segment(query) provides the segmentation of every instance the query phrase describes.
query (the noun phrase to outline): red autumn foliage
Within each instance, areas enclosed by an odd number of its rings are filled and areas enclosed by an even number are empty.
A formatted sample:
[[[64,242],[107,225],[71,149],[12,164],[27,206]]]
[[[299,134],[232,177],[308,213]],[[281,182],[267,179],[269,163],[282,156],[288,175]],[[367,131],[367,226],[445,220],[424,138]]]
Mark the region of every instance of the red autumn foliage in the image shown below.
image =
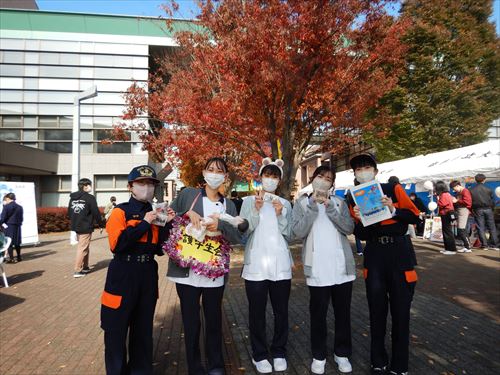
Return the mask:
[[[399,71],[402,67],[405,48],[399,40],[406,27],[404,19],[395,20],[386,13],[386,1],[378,0],[307,1],[299,0],[236,0],[200,1],[201,14],[192,31],[176,33],[176,41],[181,46],[158,61],[159,69],[150,79],[148,89],[133,84],[126,97],[129,108],[124,118],[133,119],[148,114],[152,126],[142,137],[145,146],[158,160],[187,161],[198,165],[211,156],[224,155],[237,175],[248,177],[255,173],[255,165],[265,156],[276,158],[281,154],[285,162],[282,194],[290,196],[297,167],[313,137],[319,135],[324,151],[341,149],[358,140],[363,130],[387,125],[388,116],[367,120],[366,113],[378,105],[378,100],[396,84]]]

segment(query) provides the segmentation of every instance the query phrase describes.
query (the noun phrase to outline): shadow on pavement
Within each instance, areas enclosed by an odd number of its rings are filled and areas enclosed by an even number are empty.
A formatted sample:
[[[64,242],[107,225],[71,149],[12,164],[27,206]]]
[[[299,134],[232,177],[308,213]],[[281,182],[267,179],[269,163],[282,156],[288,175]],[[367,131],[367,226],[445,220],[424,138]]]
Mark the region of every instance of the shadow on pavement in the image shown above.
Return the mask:
[[[2,312],[16,305],[24,302],[25,300],[26,299],[6,294],[0,293],[0,312]],[[9,286],[10,284],[10,279],[9,281]]]
[[[56,251],[50,250],[36,250],[38,251],[24,252],[22,253],[22,257],[23,261],[26,261],[35,259],[50,255],[56,254]]]
[[[500,257],[498,256],[483,255],[479,255],[480,257],[494,261],[499,262],[500,262]]]
[[[106,260],[102,260],[98,262],[91,267],[91,271],[94,272],[99,271],[99,270],[107,268],[111,260],[112,259],[108,259]]]
[[[11,275],[7,275],[9,286],[16,284],[42,276],[42,274],[46,271],[42,270],[41,270],[30,272],[24,273]]]

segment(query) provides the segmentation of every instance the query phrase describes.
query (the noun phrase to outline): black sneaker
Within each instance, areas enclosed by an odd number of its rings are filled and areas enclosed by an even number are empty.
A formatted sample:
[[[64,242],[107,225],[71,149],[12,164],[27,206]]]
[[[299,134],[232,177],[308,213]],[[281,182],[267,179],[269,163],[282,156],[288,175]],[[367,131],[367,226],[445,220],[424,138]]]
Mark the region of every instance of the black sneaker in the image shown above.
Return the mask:
[[[5,262],[11,264],[17,263],[17,260],[14,258],[10,258]]]
[[[75,272],[73,276],[74,278],[78,278],[85,277],[86,275],[85,273],[81,272]]]
[[[87,274],[91,272],[91,269],[88,267],[84,267],[86,268],[83,268],[81,272],[85,274]]]

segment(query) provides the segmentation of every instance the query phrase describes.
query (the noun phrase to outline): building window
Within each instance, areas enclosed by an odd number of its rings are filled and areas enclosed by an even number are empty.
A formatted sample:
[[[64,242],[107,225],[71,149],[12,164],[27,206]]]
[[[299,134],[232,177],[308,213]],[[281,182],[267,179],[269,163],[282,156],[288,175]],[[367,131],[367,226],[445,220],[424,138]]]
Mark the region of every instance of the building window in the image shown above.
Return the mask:
[[[96,149],[97,153],[131,153],[131,144],[128,142],[103,143],[100,142],[110,138],[111,134],[109,130],[94,130],[94,140],[98,141]]]
[[[0,140],[5,141],[20,141],[21,139],[21,130],[11,129],[0,129]]]
[[[21,116],[5,116],[3,117],[2,126],[5,128],[18,128],[22,127],[22,120]]]
[[[128,175],[95,175],[95,191],[110,190],[126,190],[128,181]]]

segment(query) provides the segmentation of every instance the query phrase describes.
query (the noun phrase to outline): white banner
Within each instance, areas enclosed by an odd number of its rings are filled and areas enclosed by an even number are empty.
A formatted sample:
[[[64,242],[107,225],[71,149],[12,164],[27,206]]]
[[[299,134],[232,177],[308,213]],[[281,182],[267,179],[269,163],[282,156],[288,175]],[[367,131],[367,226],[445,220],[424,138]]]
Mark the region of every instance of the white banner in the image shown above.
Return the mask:
[[[23,207],[23,223],[21,228],[22,238],[22,245],[36,244],[39,243],[35,194],[35,187],[33,182],[22,182],[0,181],[0,200],[8,193],[14,193],[16,196],[16,202]],[[0,214],[3,208],[2,204],[0,208]]]

